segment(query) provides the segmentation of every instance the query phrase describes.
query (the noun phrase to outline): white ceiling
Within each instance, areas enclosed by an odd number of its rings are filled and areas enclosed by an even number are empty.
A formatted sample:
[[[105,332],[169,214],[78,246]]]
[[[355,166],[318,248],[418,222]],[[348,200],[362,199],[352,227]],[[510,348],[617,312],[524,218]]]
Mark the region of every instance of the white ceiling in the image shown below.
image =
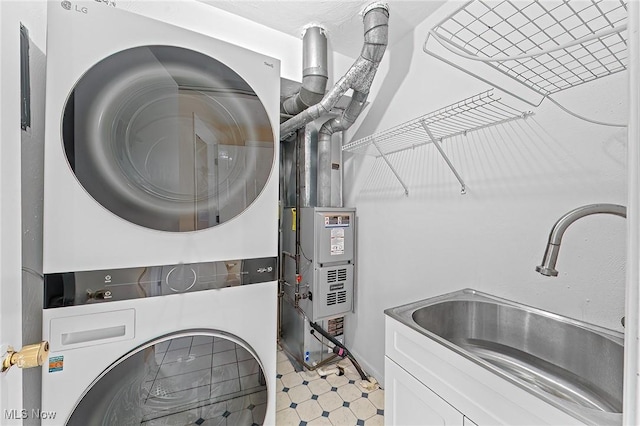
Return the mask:
[[[290,35],[301,37],[305,28],[312,25],[318,25],[325,28],[330,50],[355,58],[359,55],[363,42],[363,28],[361,12],[374,0],[353,0],[345,1],[331,0],[327,1],[315,0],[200,0],[200,1]],[[424,0],[420,1],[386,0],[390,10],[389,33],[389,46],[395,44],[433,12],[442,5],[445,1]]]

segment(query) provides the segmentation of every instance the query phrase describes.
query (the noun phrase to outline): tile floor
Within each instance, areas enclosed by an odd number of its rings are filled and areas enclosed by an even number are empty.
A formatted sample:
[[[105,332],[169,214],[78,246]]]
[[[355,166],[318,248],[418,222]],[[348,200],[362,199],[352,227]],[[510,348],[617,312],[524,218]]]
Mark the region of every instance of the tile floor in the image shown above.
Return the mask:
[[[383,389],[368,390],[360,385],[361,380],[355,368],[351,365],[346,368],[344,376],[338,376],[334,374],[322,377],[316,372],[296,372],[284,352],[278,351],[278,358],[276,388],[276,426],[302,426],[325,425],[342,426],[383,425],[384,413],[384,393]]]

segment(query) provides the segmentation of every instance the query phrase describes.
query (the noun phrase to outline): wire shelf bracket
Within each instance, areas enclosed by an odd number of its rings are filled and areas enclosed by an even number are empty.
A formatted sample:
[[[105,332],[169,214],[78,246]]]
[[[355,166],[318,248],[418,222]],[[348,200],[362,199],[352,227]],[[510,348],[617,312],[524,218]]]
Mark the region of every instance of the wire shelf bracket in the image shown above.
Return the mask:
[[[390,161],[389,161],[387,156],[384,154],[375,140],[373,140],[372,143],[378,152],[379,152],[380,156],[385,162],[404,189],[404,192],[407,197],[409,195],[409,191],[407,186],[399,175],[397,171]]]
[[[627,69],[627,3],[622,0],[595,0],[583,1],[567,0],[556,2],[534,1],[529,2],[473,0],[466,3],[435,26],[427,35],[423,48],[426,53],[470,74],[477,76],[428,49],[427,44],[431,37],[448,50],[462,57],[483,62],[527,87],[545,98],[554,93]],[[514,94],[498,86],[494,86],[508,93]]]
[[[425,122],[422,120],[421,124],[428,136],[431,141],[437,149],[442,158],[443,158],[454,175],[459,182],[461,186],[461,193],[462,195],[466,194],[466,185],[465,183],[453,165],[448,157],[443,150],[439,142],[435,138]]]
[[[382,159],[405,190],[405,195],[409,195],[409,189],[392,163],[391,157],[397,153],[431,143],[435,146],[438,152],[457,179],[461,186],[461,194],[465,194],[467,190],[466,184],[441,146],[443,141],[456,136],[463,135],[489,127],[520,119],[524,119],[534,113],[530,111],[520,111],[502,102],[491,89],[440,109],[421,116],[381,132],[348,143],[341,147],[343,151],[369,155]]]

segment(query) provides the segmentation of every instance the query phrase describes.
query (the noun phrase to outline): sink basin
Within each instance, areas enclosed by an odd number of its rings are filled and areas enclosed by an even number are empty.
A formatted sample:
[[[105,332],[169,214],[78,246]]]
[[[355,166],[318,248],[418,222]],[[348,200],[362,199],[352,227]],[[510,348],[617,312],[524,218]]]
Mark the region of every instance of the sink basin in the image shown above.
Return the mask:
[[[623,382],[623,334],[472,290],[467,289],[386,310],[386,314],[541,398],[571,415],[590,424],[621,424]]]

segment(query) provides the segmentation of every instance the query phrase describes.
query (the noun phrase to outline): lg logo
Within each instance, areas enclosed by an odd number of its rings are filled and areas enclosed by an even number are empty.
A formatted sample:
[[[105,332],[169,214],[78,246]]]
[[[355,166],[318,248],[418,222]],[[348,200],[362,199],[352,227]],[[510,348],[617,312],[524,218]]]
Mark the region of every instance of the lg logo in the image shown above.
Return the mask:
[[[67,10],[71,10],[73,9],[77,12],[84,13],[82,14],[87,14],[89,10],[85,7],[80,7],[77,5],[73,6],[73,4],[69,1],[66,0],[61,2],[61,6],[65,9]]]

